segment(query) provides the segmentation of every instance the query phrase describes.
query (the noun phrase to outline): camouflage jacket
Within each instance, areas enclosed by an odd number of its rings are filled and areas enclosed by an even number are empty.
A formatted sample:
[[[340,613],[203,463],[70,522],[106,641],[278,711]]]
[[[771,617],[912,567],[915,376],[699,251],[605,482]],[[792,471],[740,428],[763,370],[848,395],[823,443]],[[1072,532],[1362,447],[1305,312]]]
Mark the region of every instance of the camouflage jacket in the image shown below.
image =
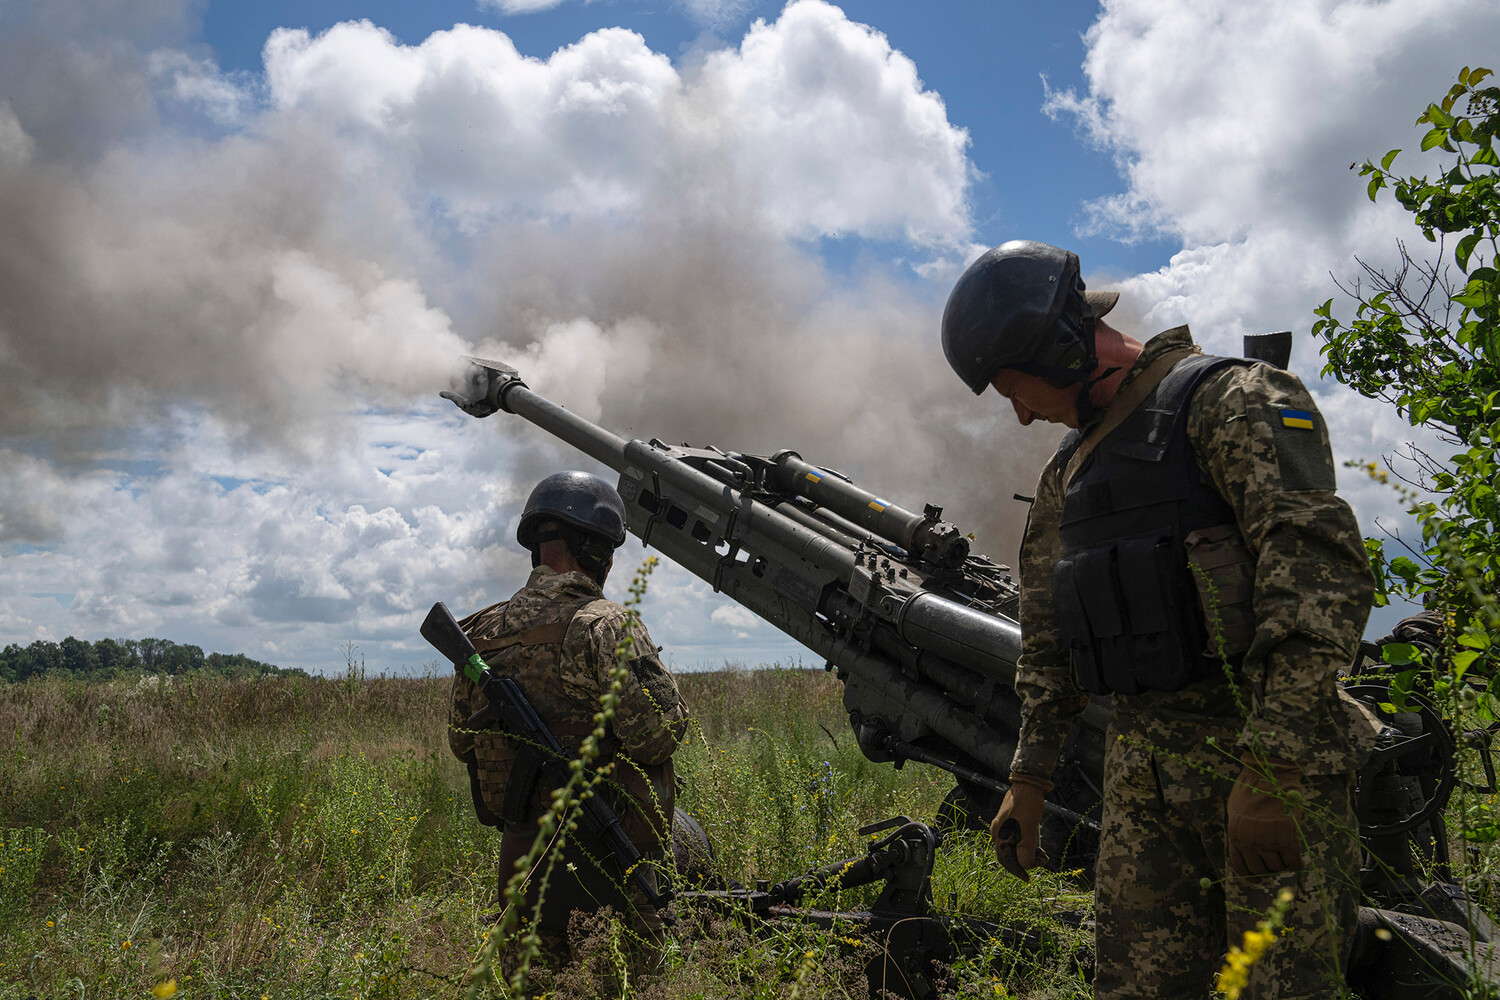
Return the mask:
[[[1299,763],[1309,775],[1349,772],[1373,742],[1374,721],[1336,687],[1337,672],[1353,661],[1370,608],[1374,586],[1353,512],[1334,492],[1335,475],[1326,428],[1309,393],[1295,375],[1264,364],[1228,366],[1207,376],[1194,395],[1187,415],[1187,432],[1199,469],[1231,508],[1253,564],[1254,633],[1234,684],[1227,678],[1196,682],[1179,691],[1111,695],[1114,733],[1167,749],[1188,786],[1205,765],[1223,773],[1234,757],[1253,742],[1271,756]],[[1023,637],[1016,687],[1025,705],[1014,771],[1050,777],[1071,721],[1089,699],[1077,684],[1052,605],[1052,568],[1059,555],[1063,468],[1055,455],[1041,474],[1022,543],[1020,621]],[[1187,327],[1177,327],[1149,340],[1121,388],[1165,353],[1193,347]],[[1284,423],[1283,409],[1310,414],[1311,429]]]
[[[626,608],[604,598],[600,587],[583,572],[557,572],[543,565],[533,570],[525,586],[507,602],[489,606],[459,623],[492,668],[514,679],[566,751],[574,752],[593,729],[602,698],[610,688],[618,650],[626,642],[629,668],[624,677],[617,707],[605,731],[603,754],[618,755],[633,777],[661,787],[652,790],[658,804],[672,799],[670,758],[687,730],[688,709],[643,625],[628,626]],[[477,757],[480,789],[489,808],[498,814],[516,748],[499,733],[474,732],[466,727],[467,716],[482,705],[483,697],[463,674],[456,674],[449,730],[450,746],[459,758]],[[496,652],[496,640],[542,626],[567,624],[561,642]],[[620,779],[638,799],[647,790],[621,773]],[[549,790],[539,788],[535,795],[537,815],[545,808]]]

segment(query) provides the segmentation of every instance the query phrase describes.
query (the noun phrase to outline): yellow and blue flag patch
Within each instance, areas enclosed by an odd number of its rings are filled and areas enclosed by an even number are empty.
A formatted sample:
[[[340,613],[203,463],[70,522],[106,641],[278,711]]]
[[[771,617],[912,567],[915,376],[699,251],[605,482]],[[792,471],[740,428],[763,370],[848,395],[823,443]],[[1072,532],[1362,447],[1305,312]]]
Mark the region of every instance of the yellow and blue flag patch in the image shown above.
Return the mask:
[[[1308,411],[1289,409],[1280,410],[1282,426],[1292,428],[1312,430],[1314,425],[1312,414]]]

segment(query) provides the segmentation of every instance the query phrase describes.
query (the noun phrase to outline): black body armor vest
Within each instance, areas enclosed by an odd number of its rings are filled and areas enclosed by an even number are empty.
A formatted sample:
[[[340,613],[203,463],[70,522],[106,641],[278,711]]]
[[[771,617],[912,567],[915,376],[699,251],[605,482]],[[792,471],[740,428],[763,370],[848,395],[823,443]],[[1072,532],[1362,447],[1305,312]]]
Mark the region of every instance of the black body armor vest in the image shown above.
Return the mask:
[[[1206,655],[1210,638],[1187,552],[1189,536],[1203,529],[1228,525],[1238,541],[1233,512],[1198,468],[1187,433],[1187,412],[1195,390],[1207,374],[1244,361],[1194,354],[1177,363],[1121,425],[1103,438],[1065,489],[1060,526],[1062,556],[1053,568],[1052,592],[1062,638],[1071,655],[1081,687],[1090,692],[1133,694],[1147,690],[1174,691],[1202,678],[1224,675],[1223,657]],[[1064,470],[1081,440],[1076,431],[1063,441],[1059,455]]]

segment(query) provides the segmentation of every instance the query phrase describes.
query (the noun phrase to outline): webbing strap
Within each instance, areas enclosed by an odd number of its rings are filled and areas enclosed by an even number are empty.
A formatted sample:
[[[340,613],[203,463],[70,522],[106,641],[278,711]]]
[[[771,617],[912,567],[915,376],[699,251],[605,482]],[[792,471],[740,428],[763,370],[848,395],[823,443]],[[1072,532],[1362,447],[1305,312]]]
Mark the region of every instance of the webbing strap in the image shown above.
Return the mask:
[[[564,641],[571,619],[538,626],[504,637],[484,641],[478,648],[478,652],[483,656],[517,646],[533,646],[560,643]]]
[[[1066,491],[1072,479],[1098,444],[1128,418],[1181,360],[1202,352],[1197,346],[1168,352],[1157,359],[1115,396],[1106,408],[1104,418],[1080,441],[1069,461],[1062,478],[1062,489]]]

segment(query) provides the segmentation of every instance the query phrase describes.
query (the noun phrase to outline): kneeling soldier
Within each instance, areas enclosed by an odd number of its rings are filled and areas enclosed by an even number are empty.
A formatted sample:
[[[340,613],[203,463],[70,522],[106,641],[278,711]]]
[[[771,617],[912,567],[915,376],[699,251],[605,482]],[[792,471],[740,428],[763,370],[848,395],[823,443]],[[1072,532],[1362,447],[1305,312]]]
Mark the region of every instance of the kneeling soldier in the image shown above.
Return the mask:
[[[601,588],[612,566],[614,550],[625,540],[624,505],[615,490],[600,478],[581,472],[562,472],[543,479],[530,494],[517,529],[517,541],[531,552],[533,570],[524,587],[508,600],[472,614],[459,623],[494,673],[514,680],[566,752],[576,754],[595,722],[621,656],[628,664],[613,717],[605,723],[600,753],[591,766],[606,775],[598,790],[621,818],[624,831],[642,854],[656,859],[670,843],[675,793],[672,756],[687,727],[688,709],[643,625],[629,622],[626,608],[604,597]],[[456,675],[449,733],[452,752],[468,764],[480,822],[503,827],[499,873],[500,895],[538,835],[538,820],[551,808],[553,789],[541,780],[529,789],[509,780],[520,747],[502,732],[469,730],[466,722],[485,700],[463,673]],[[634,928],[649,945],[660,938],[661,915],[644,901],[608,850],[580,824],[568,837],[544,893],[538,921],[546,952],[555,960],[567,957],[566,927],[573,911],[594,912],[608,905],[633,917]],[[526,902],[533,908],[550,850],[544,852],[526,884]]]

